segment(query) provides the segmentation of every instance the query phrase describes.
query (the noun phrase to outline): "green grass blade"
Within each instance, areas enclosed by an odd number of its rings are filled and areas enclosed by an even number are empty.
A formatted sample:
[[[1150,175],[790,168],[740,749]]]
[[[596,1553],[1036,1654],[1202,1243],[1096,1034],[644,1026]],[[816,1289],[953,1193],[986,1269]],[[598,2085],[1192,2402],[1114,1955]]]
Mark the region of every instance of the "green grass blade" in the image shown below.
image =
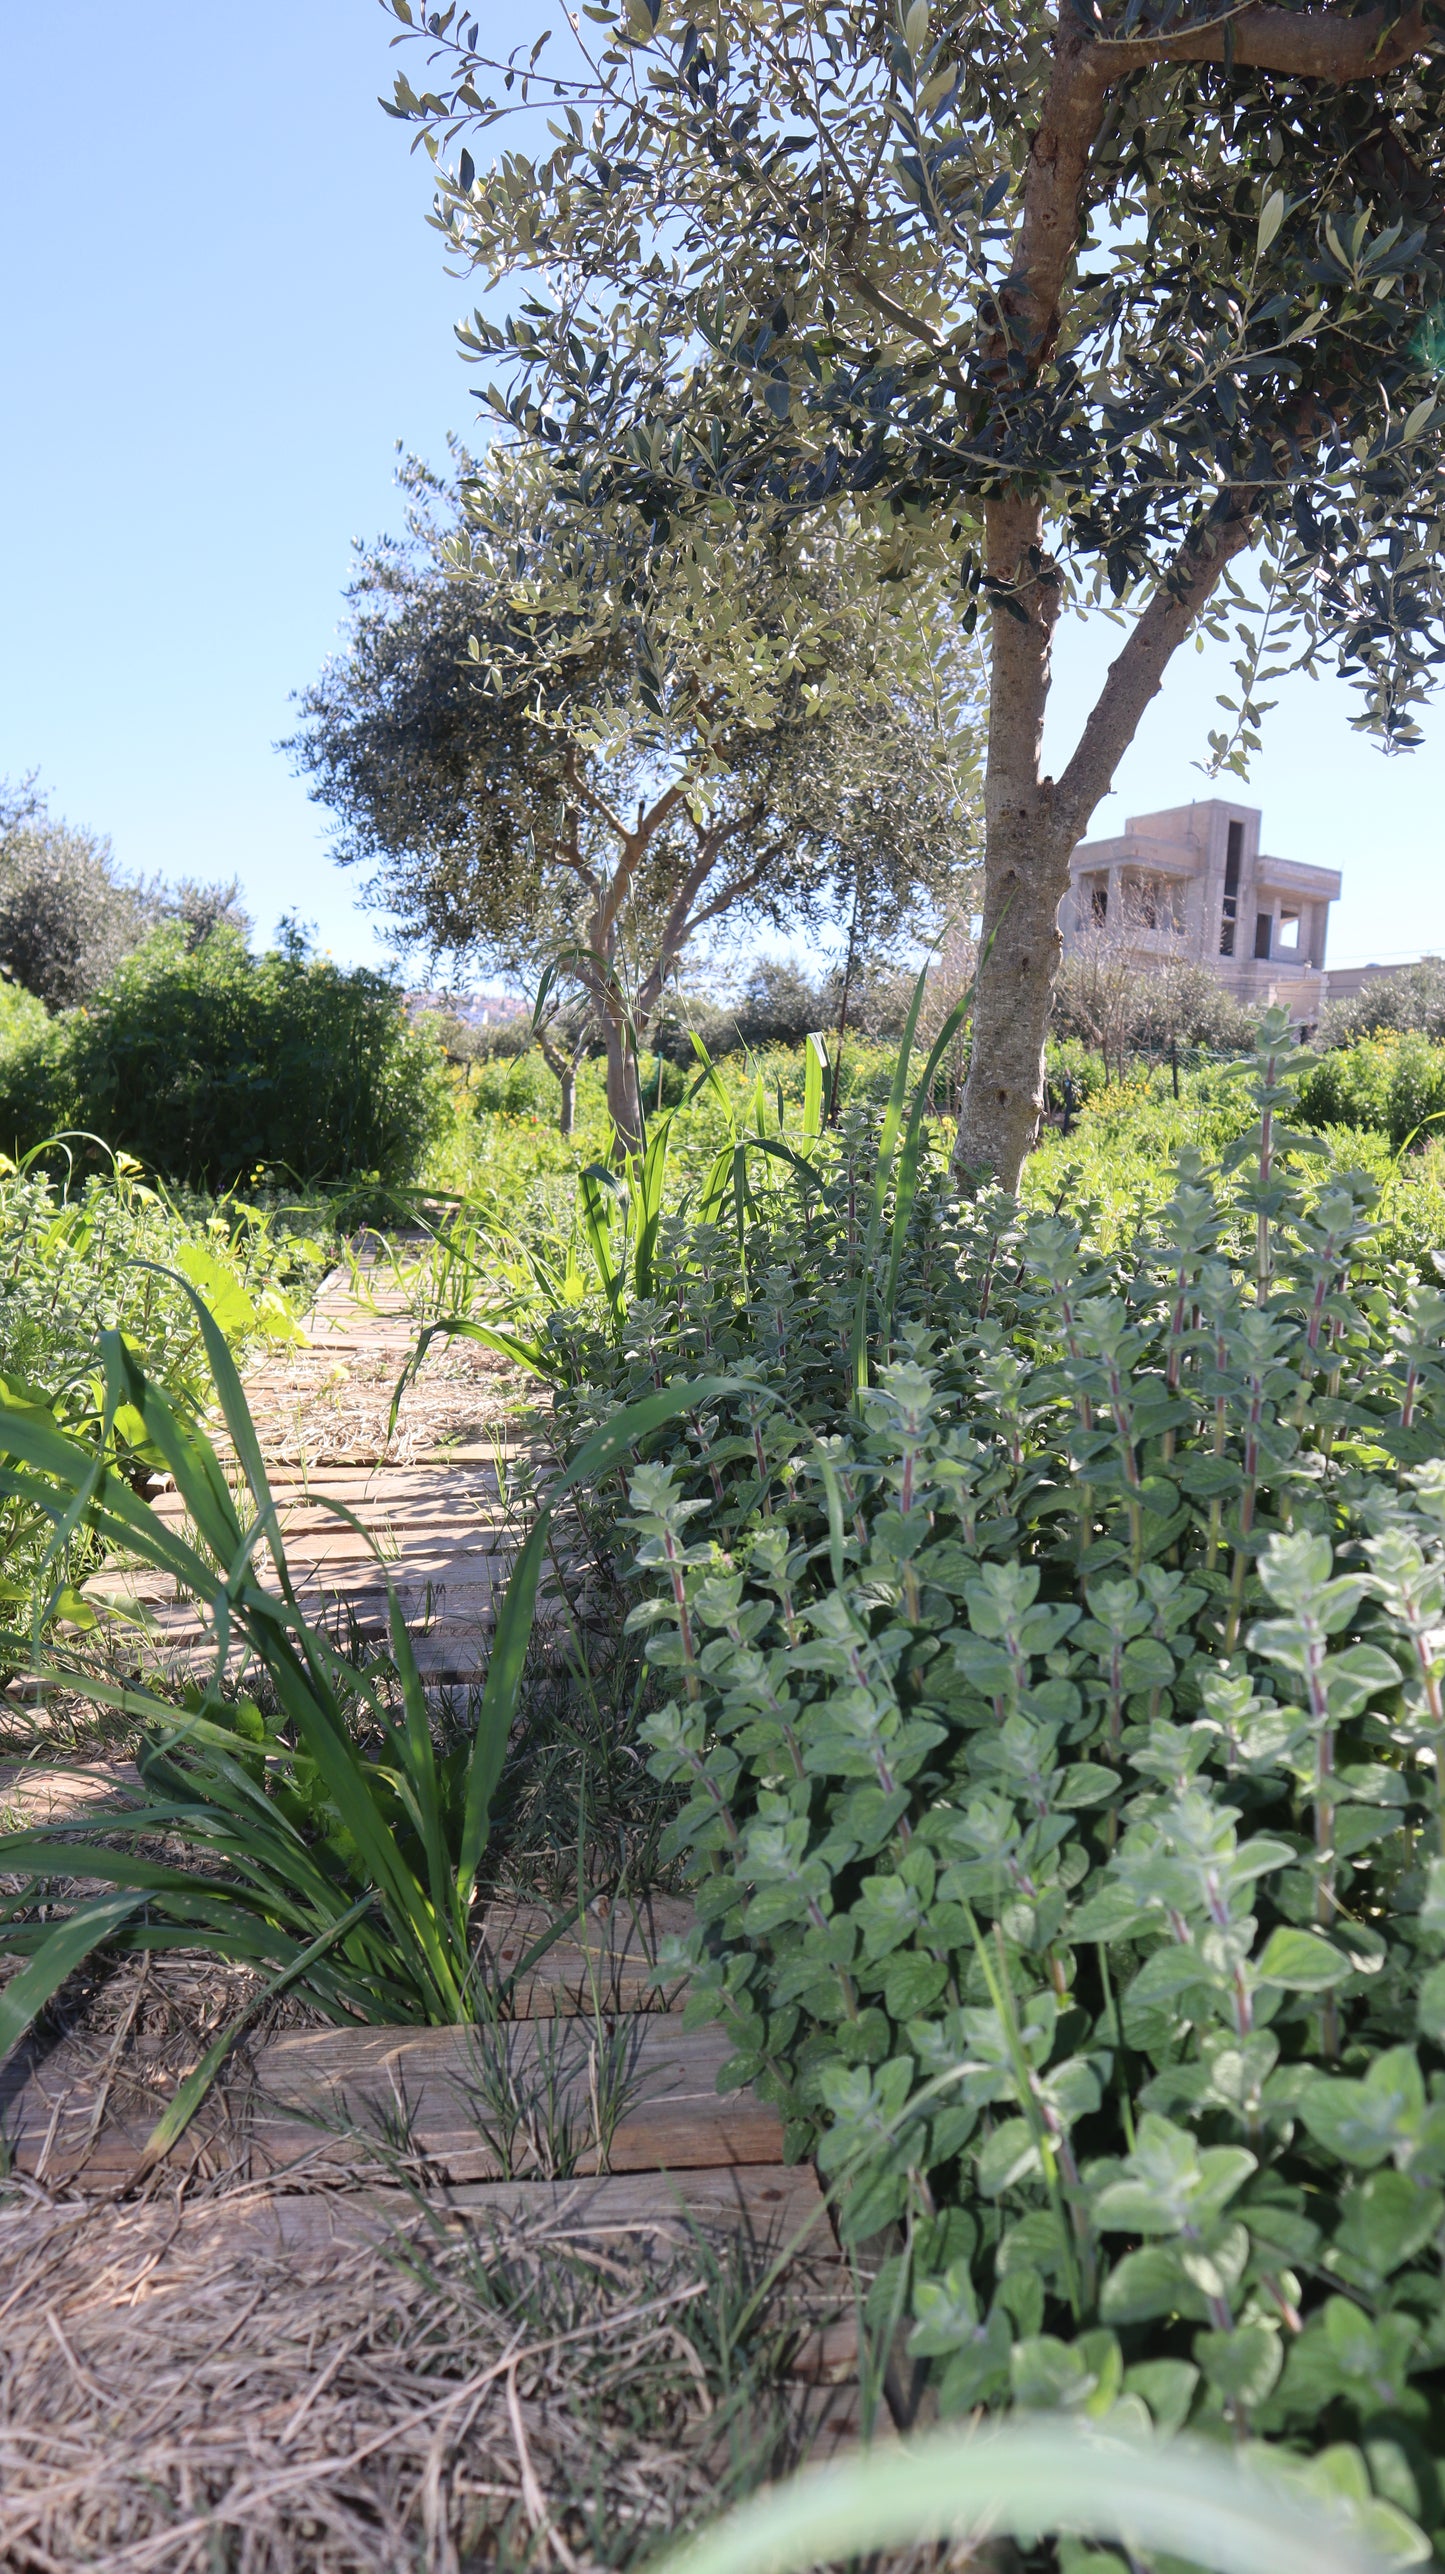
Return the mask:
[[[174,2146],[202,2103],[232,2048],[261,2007],[301,1976],[357,1922],[375,1900],[368,1891],[294,1957],[290,1963],[266,1981],[216,2041],[178,2089],[146,2143],[132,2180],[140,2181]]]
[[[146,1895],[142,1892],[104,1897],[84,1905],[51,1930],[29,1962],[0,1990],[0,2061],[4,2060],[30,2029],[35,2017],[73,1971],[144,1905]]]
[[[467,1318],[445,1318],[426,1324],[393,1393],[388,1419],[387,1440],[394,1434],[402,1400],[418,1376],[429,1347],[439,1337],[463,1337],[491,1349],[546,1380],[556,1383],[564,1373],[558,1359],[539,1342],[525,1339],[507,1329]],[[543,1288],[553,1302],[560,1301],[550,1289]]]
[[[206,1304],[193,1285],[179,1272],[160,1270],[179,1284],[194,1308],[225,1424],[257,1509],[262,1516],[283,1590],[290,1596],[290,1582],[281,1545],[274,1504],[257,1435],[229,1345]]]
[[[37,1878],[73,1875],[81,1857],[88,1876],[133,1890],[138,1900],[206,1902],[236,1892],[231,1881],[207,1877],[163,1863],[132,1850],[87,1846],[108,1825],[101,1820],[74,1827],[72,1837],[51,1841],[39,1833],[18,1833],[0,1838],[0,1866],[8,1870],[22,1865]],[[178,1839],[193,1841],[201,1837],[189,1830],[186,1809],[158,1807],[125,1817],[126,1830],[149,1827],[174,1833]],[[217,1846],[210,1838],[203,1843],[210,1854]],[[109,1828],[114,1828],[116,1818],[109,1817]]]
[[[737,1142],[738,1124],[734,1102],[701,1038],[693,1031],[691,1035],[692,1046],[703,1068],[702,1079],[697,1088],[706,1087],[711,1091],[723,1114],[731,1143]]]
[[[640,1168],[639,1221],[633,1260],[634,1291],[638,1297],[649,1298],[654,1294],[654,1267],[657,1238],[663,1210],[663,1196],[672,1118],[670,1113],[654,1120]]]
[[[805,1041],[804,1092],[802,1132],[804,1143],[815,1141],[821,1136],[823,1116],[825,1079],[828,1067],[824,1042],[818,1033],[810,1033]]]
[[[907,1091],[908,1074],[918,1017],[926,989],[928,970],[926,963],[919,973],[905,1022],[879,1142],[876,1169],[862,1253],[860,1278],[849,1349],[849,1376],[855,1394],[867,1384],[867,1335],[872,1276]]]
[[[348,1736],[334,1699],[319,1692],[314,1671],[304,1671],[293,1655],[270,1654],[265,1657],[283,1710],[295,1724],[304,1749],[313,1757],[335,1812],[356,1845],[358,1863],[352,1866],[352,1882],[364,1875],[381,1895],[393,1926],[443,1984],[450,1979],[431,1906],[398,1847],[389,1824],[374,1797],[366,1765]]]
[[[719,1150],[703,1185],[698,1206],[698,1223],[703,1224],[715,1222],[726,1198],[730,1184],[733,1164],[734,1145],[730,1142]]]
[[[35,1407],[13,1403],[0,1387],[0,1453],[18,1459],[71,1497],[95,1487],[90,1507],[92,1523],[110,1544],[130,1546],[145,1560],[189,1586],[209,1580],[210,1568],[184,1541],[170,1533],[120,1475],[104,1465],[96,1477],[97,1452],[63,1432]]]
[[[128,1403],[140,1413],[149,1439],[161,1454],[199,1536],[221,1562],[233,1558],[241,1538],[241,1523],[219,1457],[202,1432],[183,1424],[159,1390],[148,1381],[136,1357],[117,1332],[102,1332],[100,1346],[106,1373],[109,1400]]]
[[[959,2425],[804,2470],[746,2502],[712,2529],[655,2559],[655,2574],[804,2574],[821,2564],[858,2560],[924,2542],[1005,2531],[1032,2547],[1041,2534],[1056,2531],[1124,2544],[1133,2560],[1163,2554],[1227,2574],[1384,2574],[1384,2561],[1303,2487],[1302,2462],[1237,2459],[1220,2445],[1185,2440],[1132,2440],[1055,2413],[1039,2424]]]
[[[750,1292],[747,1251],[747,1231],[749,1218],[755,1211],[747,1176],[746,1162],[749,1144],[763,1139],[743,1138],[735,1145],[732,1156],[732,1184],[739,1265],[745,1295]]]
[[[405,1718],[406,1773],[416,1827],[425,1854],[430,1902],[455,1988],[454,2007],[460,2012],[468,1971],[466,1915],[454,1913],[455,1891],[440,1777],[422,1683],[411,1641],[392,1583],[387,1579],[388,1611],[393,1655],[402,1689]]]
[[[584,1230],[600,1282],[607,1297],[615,1327],[620,1319],[624,1281],[612,1253],[610,1217],[605,1193],[617,1194],[617,1184],[611,1173],[592,1163],[578,1174],[578,1195]]]

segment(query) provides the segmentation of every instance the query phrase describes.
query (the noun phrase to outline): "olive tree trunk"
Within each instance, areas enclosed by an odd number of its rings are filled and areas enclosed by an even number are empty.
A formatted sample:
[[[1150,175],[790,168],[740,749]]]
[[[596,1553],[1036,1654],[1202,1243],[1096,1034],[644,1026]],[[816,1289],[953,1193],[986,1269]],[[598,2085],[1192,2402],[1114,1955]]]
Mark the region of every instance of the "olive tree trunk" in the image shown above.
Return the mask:
[[[989,726],[985,784],[984,912],[970,1060],[954,1150],[954,1175],[970,1191],[993,1180],[1012,1191],[1038,1130],[1044,1107],[1044,1047],[1053,987],[1062,950],[1057,914],[1069,880],[1069,862],[1178,646],[1189,634],[1229,561],[1250,543],[1254,530],[1254,494],[1237,490],[1220,501],[1186,538],[1111,665],[1071,760],[1058,781],[1041,772],[1042,737],[1050,684],[1052,639],[1062,602],[1061,575],[1046,549],[1043,506],[1029,495],[1001,494],[986,503],[986,560],[992,606]]]
[[[539,1048],[547,1067],[559,1084],[560,1096],[558,1130],[561,1137],[569,1139],[573,1132],[575,1118],[576,1058],[553,1044],[543,1033],[539,1038]]]
[[[1061,950],[1056,914],[1067,883],[1072,841],[1055,816],[1055,786],[1041,772],[1042,733],[1049,688],[1052,637],[1061,604],[1058,574],[1043,552],[1042,508],[1032,499],[1007,497],[988,504],[987,565],[991,583],[1008,585],[993,598],[985,800],[984,906],[970,1061],[955,1146],[954,1167],[961,1182],[976,1186],[992,1177],[1011,1189],[1036,1133],[1043,1106],[1043,1046],[1052,990]]]

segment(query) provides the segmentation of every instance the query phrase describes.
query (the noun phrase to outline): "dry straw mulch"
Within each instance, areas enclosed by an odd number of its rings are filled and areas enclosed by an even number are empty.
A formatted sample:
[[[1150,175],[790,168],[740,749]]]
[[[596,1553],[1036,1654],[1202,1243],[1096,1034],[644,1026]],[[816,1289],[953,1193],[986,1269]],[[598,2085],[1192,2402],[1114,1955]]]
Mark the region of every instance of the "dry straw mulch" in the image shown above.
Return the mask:
[[[460,1340],[434,1345],[406,1393],[394,1426],[389,1419],[394,1393],[421,1327],[418,1323],[371,1349],[333,1349],[319,1325],[311,1346],[286,1352],[247,1380],[248,1399],[269,1465],[312,1469],[335,1464],[411,1466],[448,1447],[514,1437],[516,1414],[536,1389],[523,1370],[496,1354]]]
[[[738,2256],[684,2249],[661,2259],[652,2240],[569,2234],[564,2215],[461,2234],[422,2210],[382,2249],[344,2242],[305,2256],[266,2247],[254,2196],[126,2206],[52,2202],[13,2186],[0,2203],[0,2564],[27,2574],[103,2566],[108,2573],[421,2574],[527,2564],[573,2574],[624,2563],[798,2455],[829,2417],[844,2432],[856,2418],[845,2393],[778,2388],[787,2339],[764,2320],[746,2335],[744,2364],[724,2357],[718,2324],[747,2292]]]

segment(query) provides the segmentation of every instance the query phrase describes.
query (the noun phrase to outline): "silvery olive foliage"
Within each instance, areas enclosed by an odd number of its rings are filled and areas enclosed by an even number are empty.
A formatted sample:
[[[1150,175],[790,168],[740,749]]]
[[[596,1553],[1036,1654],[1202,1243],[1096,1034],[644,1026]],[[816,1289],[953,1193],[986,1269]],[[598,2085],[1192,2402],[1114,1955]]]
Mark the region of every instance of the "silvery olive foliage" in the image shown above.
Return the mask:
[[[337,856],[372,867],[372,890],[412,945],[535,979],[545,962],[605,1044],[613,1122],[633,1138],[639,1130],[632,1055],[688,951],[719,929],[794,930],[859,900],[881,934],[930,904],[968,909],[976,854],[979,656],[934,590],[885,591],[871,574],[872,548],[845,527],[736,545],[702,577],[691,547],[661,548],[624,513],[578,509],[537,447],[498,442],[480,462],[457,450],[450,480],[409,464],[410,542],[376,547],[363,559],[346,646],[302,699],[304,726],[292,746],[339,825]]]
[[[51,818],[32,778],[13,786],[0,781],[0,970],[53,1010],[86,1000],[140,940],[155,915],[144,891],[124,880],[116,869],[108,841]]]
[[[1445,1292],[1371,1249],[1371,1187],[1288,1122],[1305,1059],[1276,1011],[1238,1072],[1254,1116],[1223,1171],[1185,1155],[1168,1202],[1114,1258],[1090,1249],[1088,1208],[1029,1214],[999,1191],[964,1206],[925,1176],[897,1231],[869,1222],[877,1141],[865,1124],[750,1162],[745,1194],[661,1226],[643,1298],[551,1325],[573,1362],[560,1409],[580,1427],[640,1390],[731,1369],[735,1386],[634,1469],[618,1509],[657,1699],[643,1725],[651,1768],[679,1797],[670,1848],[690,1859],[699,1927],[665,1965],[691,1974],[688,2014],[728,2031],[732,2083],[755,2082],[836,2191],[845,2236],[891,2240],[871,2308],[881,2328],[897,2317],[945,2412],[1042,2407],[1315,2451],[1388,2553],[1408,2561],[1442,2522],[1445,2205]],[[846,1362],[861,1293],[868,1317],[859,1383]]]
[[[623,0],[550,16],[537,43],[518,43],[507,12],[386,0],[404,48],[392,111],[421,132],[438,168],[437,223],[493,294],[462,335],[500,417],[551,444],[585,496],[629,500],[647,524],[718,554],[738,524],[818,522],[841,502],[873,512],[898,577],[947,561],[964,599],[988,607],[992,642],[984,960],[957,1164],[1013,1182],[1041,1103],[1040,1058],[1067,866],[1175,651],[1205,620],[1238,644],[1238,681],[1211,741],[1215,766],[1243,771],[1280,670],[1334,659],[1360,689],[1360,723],[1394,747],[1413,742],[1445,641],[1440,544],[1445,407],[1437,402],[1445,241],[1440,22],[1425,0],[1318,6],[1206,0],[800,0],[781,10],[742,0]],[[1118,610],[1091,711],[1056,775],[1040,761],[1056,621],[1079,604]]]
[[[180,924],[192,949],[223,924],[244,934],[250,925],[240,905],[238,880],[223,884],[185,878],[173,887],[128,879],[116,867],[109,841],[53,818],[32,776],[15,783],[0,780],[0,972],[55,1011],[86,1002],[151,931],[165,921]]]

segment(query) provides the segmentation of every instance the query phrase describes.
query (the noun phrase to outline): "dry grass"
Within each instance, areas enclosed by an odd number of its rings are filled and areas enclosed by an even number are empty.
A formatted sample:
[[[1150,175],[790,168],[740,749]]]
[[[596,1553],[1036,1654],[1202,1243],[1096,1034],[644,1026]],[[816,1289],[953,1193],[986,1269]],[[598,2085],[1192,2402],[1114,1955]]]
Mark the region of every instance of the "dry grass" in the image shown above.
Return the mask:
[[[248,1399],[269,1465],[313,1469],[330,1464],[410,1466],[443,1449],[504,1436],[521,1406],[535,1396],[535,1382],[499,1356],[461,1341],[433,1348],[404,1398],[394,1430],[389,1419],[393,1394],[416,1339],[413,1327],[378,1329],[378,1346],[363,1349],[333,1347],[319,1321],[311,1347],[291,1352],[247,1380]]]
[[[194,2207],[59,2205],[13,2189],[0,2208],[0,2561],[27,2574],[93,2566],[168,2574],[406,2574],[534,2564],[573,2574],[625,2564],[801,2455],[814,2437],[851,2434],[858,2416],[845,2390],[811,2392],[783,2385],[791,2326],[764,2307],[731,2347],[759,2255],[688,2247],[661,2255],[651,2238],[588,2241],[559,2217],[456,2234],[422,2211],[383,2249],[341,2243],[308,2255],[266,2249],[238,2220],[245,2201],[220,2196]]]

